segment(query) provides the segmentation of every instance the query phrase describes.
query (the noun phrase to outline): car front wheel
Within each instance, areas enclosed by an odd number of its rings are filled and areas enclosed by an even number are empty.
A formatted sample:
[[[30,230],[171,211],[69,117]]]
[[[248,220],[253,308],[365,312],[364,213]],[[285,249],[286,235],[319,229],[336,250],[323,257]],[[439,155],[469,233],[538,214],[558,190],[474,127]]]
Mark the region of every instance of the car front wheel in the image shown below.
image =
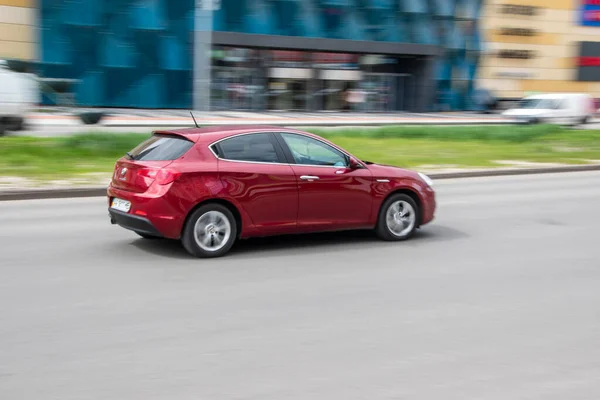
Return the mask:
[[[236,221],[231,211],[225,206],[218,204],[207,204],[198,208],[189,218],[184,229],[182,240],[182,244],[189,253],[197,257],[206,258],[220,257],[226,254],[231,248],[236,240],[237,230],[237,226]]]
[[[390,197],[383,205],[380,212],[376,228],[377,235],[382,239],[388,241],[396,241],[405,240],[411,237],[414,233],[418,225],[419,208],[413,199],[409,196],[405,194],[395,194]]]

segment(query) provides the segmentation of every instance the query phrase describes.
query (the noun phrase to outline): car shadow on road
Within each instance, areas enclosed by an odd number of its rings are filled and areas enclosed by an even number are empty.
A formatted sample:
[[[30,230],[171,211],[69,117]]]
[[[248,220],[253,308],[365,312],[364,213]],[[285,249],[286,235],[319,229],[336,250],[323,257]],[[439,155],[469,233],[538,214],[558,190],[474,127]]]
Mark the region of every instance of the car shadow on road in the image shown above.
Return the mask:
[[[441,225],[431,225],[423,228],[419,230],[415,233],[415,238],[421,241],[432,242],[443,242],[462,239],[468,238],[470,235],[467,233],[447,226]]]
[[[232,254],[239,254],[248,255],[250,254],[284,250],[292,252],[296,251],[300,251],[304,252],[308,250],[316,251],[325,247],[330,248],[341,246],[352,246],[357,244],[378,243],[382,243],[375,235],[375,234],[369,231],[345,231],[341,232],[332,232],[308,234],[287,235],[259,238],[253,238],[239,241],[236,246],[232,249]]]
[[[379,239],[374,232],[367,230],[349,231],[276,236],[243,240],[238,241],[233,247],[229,256],[260,257],[270,254],[284,251],[288,255],[296,253],[304,255],[307,251],[319,252],[335,250],[346,247],[352,248],[357,246],[380,247],[397,246],[397,242],[386,242]],[[132,242],[131,245],[142,251],[163,257],[175,259],[196,259],[188,254],[179,241],[158,239],[152,240],[139,239]],[[465,238],[469,235],[450,227],[436,225],[426,227],[417,231],[412,239],[404,243],[420,246],[429,242],[436,242],[454,240]]]
[[[332,232],[311,234],[287,235],[281,236],[249,239],[238,242],[231,251],[231,255],[254,256],[261,256],[273,252],[285,251],[287,255],[296,253],[301,254],[308,252],[320,252],[345,248],[368,247],[384,248],[398,245],[398,242],[388,242],[380,240],[373,231],[365,230],[353,231]],[[402,243],[419,246],[428,242],[454,240],[469,237],[466,233],[445,226],[431,226],[416,231],[413,238]]]
[[[131,242],[130,245],[144,252],[157,256],[173,259],[194,259],[183,247],[180,241],[176,240],[162,239],[154,239],[150,240],[141,238]]]

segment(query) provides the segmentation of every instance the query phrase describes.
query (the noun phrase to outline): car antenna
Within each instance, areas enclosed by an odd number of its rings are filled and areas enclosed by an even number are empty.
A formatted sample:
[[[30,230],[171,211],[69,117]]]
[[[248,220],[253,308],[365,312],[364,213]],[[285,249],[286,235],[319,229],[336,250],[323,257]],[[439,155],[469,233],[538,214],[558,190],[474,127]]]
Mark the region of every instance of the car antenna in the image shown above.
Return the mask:
[[[193,115],[192,111],[190,111],[190,113],[194,121],[194,123],[196,127],[196,128],[200,128],[200,127],[197,122],[194,116]]]

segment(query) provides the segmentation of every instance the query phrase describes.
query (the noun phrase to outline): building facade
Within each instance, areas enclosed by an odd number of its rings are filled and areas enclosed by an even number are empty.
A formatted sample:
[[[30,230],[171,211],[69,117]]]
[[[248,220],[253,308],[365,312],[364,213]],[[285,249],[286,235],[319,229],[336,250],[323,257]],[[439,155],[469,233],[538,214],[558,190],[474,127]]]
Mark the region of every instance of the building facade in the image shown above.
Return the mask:
[[[26,52],[0,53],[0,57],[13,57],[37,60],[37,73],[46,78],[73,79],[77,82],[74,87],[77,104],[88,106],[158,108],[187,108],[223,110],[339,110],[349,106],[345,100],[353,96],[350,108],[363,111],[407,111],[458,110],[473,108],[474,79],[477,75],[482,38],[479,27],[482,0],[76,0],[40,0],[35,13],[36,22],[24,21],[36,26],[38,34],[27,39],[34,45]],[[27,0],[0,0],[0,3],[17,3],[31,7]],[[0,42],[5,39],[0,29]]]
[[[487,0],[483,6],[481,24],[486,41],[477,78],[478,86],[490,90],[501,99],[518,99],[530,94],[556,92],[579,92],[588,93],[596,98],[600,97],[600,0]]]
[[[38,60],[38,34],[37,30],[38,20],[34,0],[0,0],[0,58],[5,59],[13,59],[29,61]]]
[[[429,111],[435,109],[462,109],[471,107],[473,84],[479,58],[480,41],[478,25],[481,1],[475,0],[221,0],[219,9],[212,13],[212,106],[218,108],[242,108],[312,110],[338,110],[344,106],[343,94],[354,89],[363,95],[352,107],[364,111]]]

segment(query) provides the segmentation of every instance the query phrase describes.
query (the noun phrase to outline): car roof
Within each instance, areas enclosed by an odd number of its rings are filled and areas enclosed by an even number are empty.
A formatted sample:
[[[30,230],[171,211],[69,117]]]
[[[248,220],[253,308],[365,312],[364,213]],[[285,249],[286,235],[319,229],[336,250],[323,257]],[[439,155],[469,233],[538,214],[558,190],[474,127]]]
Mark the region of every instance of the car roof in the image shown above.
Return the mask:
[[[209,141],[211,142],[244,133],[257,132],[269,132],[273,131],[284,132],[300,132],[311,135],[308,133],[278,126],[266,125],[228,125],[224,126],[206,126],[198,128],[189,128],[166,130],[158,130],[153,132],[156,134],[169,134],[183,136],[195,142],[201,141]]]

